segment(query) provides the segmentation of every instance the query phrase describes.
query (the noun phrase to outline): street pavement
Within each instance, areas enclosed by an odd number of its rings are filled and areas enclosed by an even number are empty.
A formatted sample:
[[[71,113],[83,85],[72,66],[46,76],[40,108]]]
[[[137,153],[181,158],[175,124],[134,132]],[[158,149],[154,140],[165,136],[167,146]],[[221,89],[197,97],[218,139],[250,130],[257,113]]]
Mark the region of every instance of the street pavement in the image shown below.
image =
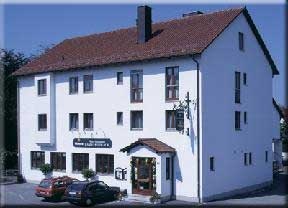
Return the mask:
[[[251,193],[233,197],[233,198],[204,203],[203,206],[245,206],[249,205],[258,206],[280,206],[287,207],[288,192],[288,188],[287,184],[288,180],[288,174],[281,173],[279,176],[274,179],[273,185],[269,188],[264,189],[256,191]],[[67,205],[72,206],[68,202],[62,201],[46,201],[45,199],[39,198],[35,196],[34,191],[36,186],[35,184],[27,183],[19,184],[11,182],[4,185],[2,184],[0,188],[1,197],[0,200],[0,205],[5,207],[7,205],[11,205],[16,207],[20,205],[33,206],[51,206],[58,207]],[[129,205],[142,205],[138,203],[133,203],[125,201],[115,201],[102,204],[108,207],[115,206],[120,206],[125,207]],[[184,206],[195,205],[195,203],[184,202],[182,201],[175,200],[164,203],[167,205],[172,207],[177,205]]]

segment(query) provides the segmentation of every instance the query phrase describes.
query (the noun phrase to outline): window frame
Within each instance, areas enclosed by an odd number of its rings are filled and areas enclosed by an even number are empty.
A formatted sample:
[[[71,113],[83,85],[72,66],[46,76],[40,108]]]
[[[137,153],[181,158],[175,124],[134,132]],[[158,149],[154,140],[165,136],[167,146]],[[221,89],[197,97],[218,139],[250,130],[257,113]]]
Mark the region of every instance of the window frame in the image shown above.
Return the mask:
[[[89,153],[72,153],[72,172],[75,173],[79,173],[84,169],[88,169],[89,167]],[[78,160],[76,161],[73,160],[77,157],[75,156],[80,157],[76,159]],[[84,163],[88,162],[87,163],[87,164]],[[77,166],[79,167],[74,167]],[[82,165],[81,163],[82,161]],[[80,167],[81,166],[83,167]]]
[[[95,154],[95,158],[96,166],[95,171],[97,175],[110,175],[114,174],[114,155],[112,154]],[[107,169],[105,172],[104,169],[107,165]],[[103,164],[106,163],[108,164]]]
[[[240,131],[241,129],[241,111],[235,111],[235,121],[234,119],[235,125],[235,129],[236,131]]]
[[[50,152],[50,164],[52,165],[53,169],[53,171],[64,172],[66,172],[66,152]],[[56,166],[55,164],[56,162]]]
[[[94,87],[94,83],[93,85],[94,79],[93,74],[86,74],[88,75],[83,75],[83,93],[86,94],[93,93]],[[91,82],[91,89],[87,90],[86,91],[85,87],[88,81]]]
[[[123,112],[117,112],[116,118],[116,122],[117,126],[123,126]]]
[[[180,73],[179,66],[170,66],[165,68],[165,100],[168,101],[174,101],[179,100],[179,75]],[[170,84],[168,85],[168,70],[172,69],[172,75],[169,75],[169,76],[174,77],[175,82],[174,84]],[[172,88],[172,96],[173,97],[169,98],[169,92],[168,88]],[[175,76],[175,73],[175,69],[177,69],[177,72]],[[172,78],[171,78],[172,80],[174,79]],[[177,89],[174,89],[175,88]]]
[[[47,80],[46,78],[44,79],[38,79],[37,82],[37,95],[40,96],[46,96],[47,94]]]
[[[117,85],[123,85],[123,73],[124,72],[121,71],[117,72],[116,76],[117,78]]]
[[[40,169],[43,164],[45,164],[45,151],[30,151],[30,165],[31,169]],[[40,155],[40,160],[37,159],[38,155],[37,157],[37,153],[41,154]],[[36,157],[36,161],[37,162],[32,161],[35,159],[34,157]]]
[[[137,110],[132,110],[134,111],[130,111],[130,130],[135,131],[141,131],[143,130],[143,126],[144,118],[143,111]],[[133,114],[135,113],[139,113],[141,114],[142,112],[142,123],[141,121],[142,127],[133,127]]]
[[[244,46],[245,48],[244,43],[244,33],[240,32],[238,32],[238,46],[240,51],[244,51]]]
[[[166,127],[166,131],[176,131],[176,124],[177,126],[176,121],[176,110],[166,110],[165,113]],[[171,112],[172,114],[172,119],[173,119],[172,123],[172,127],[168,127],[169,121],[168,122],[168,117]],[[174,124],[175,127],[173,127],[173,122]],[[174,119],[173,117],[174,115]]]
[[[41,113],[43,114],[38,114],[38,131],[47,131],[48,127],[47,114]],[[41,124],[44,124],[44,127],[41,126]],[[43,117],[45,118],[42,118]],[[43,119],[45,120],[42,120]],[[45,123],[42,123],[43,122]]]
[[[78,94],[79,88],[79,81],[78,76],[73,76],[75,77],[69,77],[69,93],[70,95],[77,94]],[[73,89],[72,85],[75,84],[75,86]],[[72,90],[74,89],[75,91]]]
[[[144,82],[143,75],[143,70],[132,70],[130,73],[130,102],[133,103],[142,103],[143,101],[143,86]],[[134,87],[133,82],[133,78],[135,74],[137,77],[137,85],[138,86]],[[141,99],[134,99],[134,93],[136,93],[138,94],[136,95],[141,97]],[[142,86],[140,86],[141,84],[140,80],[142,80]]]
[[[235,89],[235,95],[234,102],[238,104],[242,103],[241,102],[241,72],[235,71],[235,87],[234,85]]]
[[[94,127],[94,114],[92,113],[83,113],[83,127],[84,131],[93,131]],[[91,117],[92,119],[92,127],[86,128],[86,124],[88,125],[90,121],[89,122],[89,116],[93,116]],[[86,120],[87,118],[88,120]]]

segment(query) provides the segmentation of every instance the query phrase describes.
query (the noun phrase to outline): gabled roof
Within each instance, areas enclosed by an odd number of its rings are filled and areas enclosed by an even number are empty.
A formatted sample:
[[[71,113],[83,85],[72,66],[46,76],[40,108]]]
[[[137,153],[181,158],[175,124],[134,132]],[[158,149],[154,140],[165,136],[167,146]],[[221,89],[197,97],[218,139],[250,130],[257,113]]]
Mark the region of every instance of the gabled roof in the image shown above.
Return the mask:
[[[277,103],[273,97],[273,104],[277,111],[278,111],[280,118],[284,118],[284,115],[280,107]]]
[[[51,72],[93,67],[126,63],[163,58],[167,58],[179,56],[185,56],[193,54],[200,54],[221,34],[236,17],[243,12],[265,55],[270,64],[274,75],[279,73],[269,53],[246,8],[237,8],[211,13],[203,14],[199,14],[169,21],[156,23],[152,25],[152,38],[145,43],[137,44],[137,28],[135,27],[81,37],[67,39],[49,50],[38,58],[32,61],[15,72],[14,75],[26,75],[45,72]]]
[[[119,151],[126,152],[128,152],[129,153],[131,149],[135,148],[135,147],[140,145],[141,146],[146,146],[150,148],[156,152],[157,153],[174,153],[176,152],[175,149],[160,141],[155,138],[149,138],[143,139],[139,139],[135,142],[130,144],[130,145],[123,148]]]

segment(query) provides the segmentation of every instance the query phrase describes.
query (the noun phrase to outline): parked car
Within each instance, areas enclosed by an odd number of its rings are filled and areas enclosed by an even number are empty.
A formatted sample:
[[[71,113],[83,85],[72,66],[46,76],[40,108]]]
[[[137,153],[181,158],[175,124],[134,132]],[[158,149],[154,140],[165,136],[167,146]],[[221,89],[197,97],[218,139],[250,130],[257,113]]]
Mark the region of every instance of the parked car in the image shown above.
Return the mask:
[[[84,205],[89,206],[94,205],[94,204],[103,202],[112,201],[116,199],[118,199],[120,192],[120,188],[118,187],[110,187],[102,181],[90,181],[92,182],[84,181],[80,181],[76,182],[72,183],[74,184],[69,185],[65,192],[64,196],[66,200],[72,204]]]
[[[79,181],[77,179],[71,178],[67,176],[62,176],[64,177],[56,177],[47,179],[43,179],[40,183],[36,188],[35,191],[35,195],[38,197],[42,197],[46,199],[62,199],[64,193],[67,187],[75,181]]]

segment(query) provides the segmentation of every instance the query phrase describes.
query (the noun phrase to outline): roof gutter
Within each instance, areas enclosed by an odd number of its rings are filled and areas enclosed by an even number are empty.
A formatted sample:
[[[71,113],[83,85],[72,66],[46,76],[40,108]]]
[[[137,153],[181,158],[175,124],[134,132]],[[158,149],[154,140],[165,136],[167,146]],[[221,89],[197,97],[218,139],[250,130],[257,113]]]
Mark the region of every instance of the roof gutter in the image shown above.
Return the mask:
[[[197,109],[197,194],[198,202],[201,203],[202,203],[200,188],[200,116],[200,108],[199,110],[200,104],[199,105],[200,95],[200,82],[199,84],[200,76],[199,78],[200,65],[198,61],[196,60],[196,56],[200,54],[194,54],[190,57],[192,57],[192,60],[196,63],[197,71],[197,103],[196,101]]]

